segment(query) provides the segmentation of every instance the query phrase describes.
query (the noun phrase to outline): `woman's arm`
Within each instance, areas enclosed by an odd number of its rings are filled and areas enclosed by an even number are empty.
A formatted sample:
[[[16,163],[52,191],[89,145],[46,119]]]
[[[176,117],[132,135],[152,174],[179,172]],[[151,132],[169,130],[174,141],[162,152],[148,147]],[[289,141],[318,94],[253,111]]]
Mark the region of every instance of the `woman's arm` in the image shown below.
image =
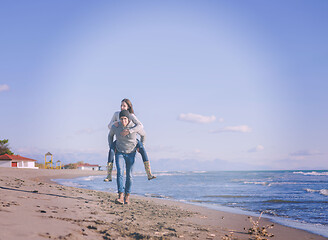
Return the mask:
[[[143,127],[143,125],[137,118],[134,114],[130,114],[129,119],[130,117],[130,120],[136,125],[134,126],[130,128],[129,127],[129,132],[131,133],[135,132],[139,132],[142,131]]]
[[[108,135],[108,140],[109,148],[110,148],[113,142],[115,133],[112,127],[111,126],[110,131]]]
[[[109,124],[108,123],[108,128],[111,129],[111,126],[115,123],[119,121],[119,112],[115,112]]]

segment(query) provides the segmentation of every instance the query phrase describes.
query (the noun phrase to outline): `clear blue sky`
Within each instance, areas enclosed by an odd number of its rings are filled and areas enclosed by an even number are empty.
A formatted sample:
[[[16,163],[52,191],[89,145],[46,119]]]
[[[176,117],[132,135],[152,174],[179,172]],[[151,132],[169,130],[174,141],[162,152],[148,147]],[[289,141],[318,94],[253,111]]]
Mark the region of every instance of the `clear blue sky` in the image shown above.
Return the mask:
[[[1,1],[0,16],[0,99],[1,103],[0,139],[8,139],[15,153],[42,161],[46,152],[53,152],[55,161],[60,160],[65,163],[80,161],[104,165],[107,158],[107,125],[115,111],[119,110],[121,100],[128,97],[133,102],[137,117],[143,122],[147,135],[146,145],[154,170],[194,170],[327,169],[328,143],[328,25],[328,0],[227,1],[83,1],[79,0],[39,1],[5,1]]]

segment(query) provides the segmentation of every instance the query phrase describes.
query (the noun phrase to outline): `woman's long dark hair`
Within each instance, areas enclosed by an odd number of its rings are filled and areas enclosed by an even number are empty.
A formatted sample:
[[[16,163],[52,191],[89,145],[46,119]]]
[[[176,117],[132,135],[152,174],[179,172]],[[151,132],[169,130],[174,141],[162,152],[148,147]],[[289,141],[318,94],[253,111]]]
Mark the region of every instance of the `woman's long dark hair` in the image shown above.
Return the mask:
[[[128,105],[128,109],[127,110],[132,114],[134,114],[133,106],[130,100],[125,98],[126,99],[124,99],[120,102],[124,102]]]

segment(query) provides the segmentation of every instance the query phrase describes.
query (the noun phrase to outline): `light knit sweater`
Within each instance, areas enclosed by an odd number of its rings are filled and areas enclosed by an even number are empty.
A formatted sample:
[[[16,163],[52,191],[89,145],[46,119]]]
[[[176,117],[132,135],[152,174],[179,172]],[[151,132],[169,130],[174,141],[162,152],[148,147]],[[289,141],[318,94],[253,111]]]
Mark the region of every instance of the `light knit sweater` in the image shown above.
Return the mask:
[[[130,132],[130,133],[139,132],[143,130],[143,126],[142,124],[133,113],[130,113],[129,118],[129,120],[133,122],[135,124],[133,125],[129,125],[132,126],[128,128]],[[116,111],[118,112],[115,112],[109,124],[108,123],[108,128],[111,129],[115,122],[120,122],[119,115],[120,111]]]
[[[124,136],[121,135],[121,132],[126,129],[132,129],[135,124],[131,121],[130,120],[128,124],[125,128],[120,121],[117,128],[115,125],[112,125],[109,133],[108,138],[109,145],[110,147],[113,142],[114,134],[116,137],[116,148],[118,152],[125,153],[130,153],[136,150],[137,140],[137,134],[139,134],[141,138],[141,142],[144,143],[145,139],[145,135],[144,131],[134,131],[129,133],[128,135]]]

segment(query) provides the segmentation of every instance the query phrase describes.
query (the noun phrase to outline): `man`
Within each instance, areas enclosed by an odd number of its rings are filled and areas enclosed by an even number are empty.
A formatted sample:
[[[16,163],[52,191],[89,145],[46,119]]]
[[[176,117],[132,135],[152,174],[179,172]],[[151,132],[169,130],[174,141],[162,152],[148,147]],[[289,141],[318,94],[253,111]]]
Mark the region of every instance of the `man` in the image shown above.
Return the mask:
[[[145,137],[145,131],[129,132],[128,133],[128,129],[134,126],[134,123],[129,120],[129,116],[130,114],[128,110],[122,110],[119,115],[120,121],[118,126],[113,125],[110,130],[109,135],[109,147],[113,142],[114,135],[116,138],[116,144],[115,155],[117,171],[117,177],[118,197],[116,200],[117,203],[122,204],[129,204],[129,196],[131,191],[132,181],[132,175],[133,167],[135,160],[137,141],[137,134],[139,134],[141,138],[140,140],[144,145]],[[123,185],[124,163],[125,162],[126,169],[126,177],[125,188]]]

